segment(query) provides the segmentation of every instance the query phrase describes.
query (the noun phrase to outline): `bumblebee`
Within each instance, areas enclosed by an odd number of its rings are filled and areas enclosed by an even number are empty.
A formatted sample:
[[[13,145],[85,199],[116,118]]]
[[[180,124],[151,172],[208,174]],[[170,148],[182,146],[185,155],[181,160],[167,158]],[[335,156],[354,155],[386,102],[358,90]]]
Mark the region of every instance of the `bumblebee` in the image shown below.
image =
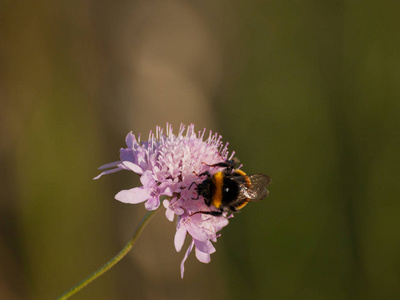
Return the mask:
[[[229,211],[236,212],[243,208],[248,202],[260,200],[266,197],[269,192],[266,187],[271,183],[271,179],[269,176],[262,174],[254,174],[248,175],[244,172],[240,170],[234,169],[238,164],[239,160],[236,158],[208,166],[213,167],[223,167],[224,169],[212,175],[207,171],[198,175],[199,177],[206,176],[205,180],[199,184],[194,183],[198,194],[197,200],[201,196],[203,197],[206,205],[210,207],[211,205],[217,209],[216,211],[202,211],[196,212],[193,214],[201,213],[216,216],[220,216]]]

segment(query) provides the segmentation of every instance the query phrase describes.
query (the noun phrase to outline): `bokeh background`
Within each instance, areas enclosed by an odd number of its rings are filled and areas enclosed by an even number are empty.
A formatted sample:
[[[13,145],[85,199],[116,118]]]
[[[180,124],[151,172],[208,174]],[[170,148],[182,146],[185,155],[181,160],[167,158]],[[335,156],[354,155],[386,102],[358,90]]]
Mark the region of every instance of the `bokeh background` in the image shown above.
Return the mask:
[[[184,253],[176,253],[173,244],[175,227],[160,212],[147,228],[128,257],[77,295],[77,299],[400,299],[400,17],[400,2],[395,0],[287,1],[130,0],[106,1],[2,1],[0,6],[0,299],[53,299],[94,271],[119,251],[130,237],[136,225],[145,212],[143,205],[127,205],[114,200],[115,193],[138,183],[133,173],[121,172],[93,181],[98,166],[118,159],[118,151],[129,131],[146,135],[157,126],[170,122],[177,128],[181,122],[218,131],[236,152],[248,173],[266,173],[273,178],[269,197],[264,201],[247,206],[223,231],[209,265],[197,261],[193,253],[187,261],[184,280],[180,279],[179,265]]]

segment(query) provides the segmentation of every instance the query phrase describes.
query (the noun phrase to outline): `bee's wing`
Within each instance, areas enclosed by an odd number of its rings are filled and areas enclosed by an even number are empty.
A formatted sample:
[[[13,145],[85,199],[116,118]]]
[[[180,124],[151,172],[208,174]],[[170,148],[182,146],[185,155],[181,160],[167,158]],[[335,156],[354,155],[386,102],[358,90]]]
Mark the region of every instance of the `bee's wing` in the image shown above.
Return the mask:
[[[268,195],[269,191],[267,190],[267,186],[271,183],[271,179],[269,176],[262,174],[254,174],[246,176],[250,179],[251,185],[251,187],[247,187],[243,188],[242,193],[243,191],[243,195],[250,199],[251,201],[255,201],[260,200],[264,198]]]

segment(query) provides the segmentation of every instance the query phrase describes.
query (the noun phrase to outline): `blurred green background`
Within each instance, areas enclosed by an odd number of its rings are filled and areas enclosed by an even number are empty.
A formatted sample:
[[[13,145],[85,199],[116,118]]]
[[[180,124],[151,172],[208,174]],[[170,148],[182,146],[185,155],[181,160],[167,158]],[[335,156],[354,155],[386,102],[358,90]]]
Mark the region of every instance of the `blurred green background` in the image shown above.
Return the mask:
[[[129,130],[145,135],[156,126],[171,122],[176,130],[180,123],[195,123],[198,130],[205,127],[219,132],[236,152],[248,173],[266,173],[273,178],[269,197],[264,201],[249,205],[223,231],[209,265],[197,261],[193,253],[186,263],[185,279],[180,279],[179,265],[184,253],[176,253],[173,244],[175,225],[159,213],[145,231],[128,257],[77,295],[76,299],[400,299],[400,34],[399,1],[165,1],[3,1],[0,6],[0,299],[53,299],[94,271],[120,250],[129,238],[145,211],[143,205],[127,205],[114,200],[115,193],[139,183],[133,173],[121,172],[93,181],[98,166],[116,160]]]

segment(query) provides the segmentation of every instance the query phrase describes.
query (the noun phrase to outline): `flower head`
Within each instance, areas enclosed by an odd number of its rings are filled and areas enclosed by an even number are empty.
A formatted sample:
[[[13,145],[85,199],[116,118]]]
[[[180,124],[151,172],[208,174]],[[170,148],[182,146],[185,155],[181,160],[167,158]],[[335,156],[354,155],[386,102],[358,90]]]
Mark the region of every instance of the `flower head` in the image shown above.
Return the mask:
[[[219,168],[209,166],[233,158],[234,152],[228,157],[227,144],[223,145],[220,134],[210,132],[205,140],[205,130],[196,132],[193,124],[187,127],[182,124],[177,135],[173,134],[172,126],[167,124],[165,134],[162,128],[157,127],[155,134],[151,132],[147,141],[142,142],[131,133],[127,135],[126,140],[127,148],[120,149],[120,160],[100,167],[104,171],[94,179],[99,179],[103,175],[112,173],[122,170],[132,171],[140,176],[141,186],[119,192],[115,197],[118,201],[134,204],[144,202],[147,211],[159,209],[161,196],[168,196],[171,200],[164,200],[162,204],[166,210],[165,214],[168,220],[173,221],[177,215],[177,229],[174,241],[175,247],[178,252],[182,249],[187,233],[191,236],[192,240],[187,250],[181,265],[181,276],[183,277],[185,261],[194,247],[196,256],[199,261],[207,264],[210,260],[210,255],[216,251],[212,243],[217,241],[218,232],[229,223],[226,213],[220,216],[198,213],[211,210],[197,194],[196,191],[191,185],[202,180],[198,175],[207,171],[211,174],[215,173]]]

